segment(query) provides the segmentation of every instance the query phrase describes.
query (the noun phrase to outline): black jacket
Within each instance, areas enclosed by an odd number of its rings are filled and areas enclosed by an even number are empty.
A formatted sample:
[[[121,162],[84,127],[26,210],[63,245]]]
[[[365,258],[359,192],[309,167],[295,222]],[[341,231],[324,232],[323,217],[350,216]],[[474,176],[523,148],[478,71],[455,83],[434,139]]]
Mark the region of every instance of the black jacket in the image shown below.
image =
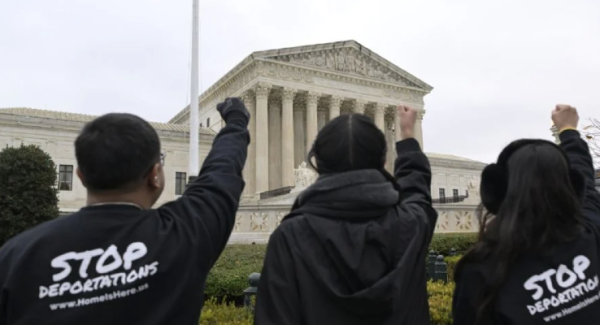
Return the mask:
[[[583,210],[586,221],[586,226],[579,239],[573,242],[559,244],[553,250],[552,254],[531,254],[521,257],[512,267],[497,297],[494,313],[485,316],[485,324],[521,325],[551,324],[556,325],[574,324],[579,325],[600,325],[600,287],[599,283],[600,267],[600,195],[594,187],[594,169],[588,146],[577,131],[571,130],[560,133],[561,146],[567,154],[572,167],[580,171],[585,177],[585,196],[583,202]],[[486,275],[493,271],[494,260],[477,263],[466,264],[457,279],[453,302],[454,325],[473,325],[476,317],[476,303],[480,296],[480,289],[487,280]]]
[[[437,213],[432,207],[430,192],[431,172],[428,160],[415,139],[408,139],[397,143],[398,158],[395,164],[395,176],[402,189],[400,194],[390,180],[377,170],[362,170],[339,174],[321,176],[316,183],[300,194],[292,211],[270,237],[259,286],[255,314],[255,325],[376,325],[391,324],[424,325],[429,324],[425,265],[426,251],[433,234]]]
[[[208,272],[224,249],[234,225],[235,215],[243,188],[242,169],[246,160],[249,135],[247,130],[248,118],[240,113],[231,113],[227,124],[218,134],[197,178],[179,199],[155,209],[143,211],[133,206],[113,205],[87,207],[74,214],[54,220],[31,229],[12,239],[0,249],[0,325],[79,324],[83,325],[186,324],[197,324],[203,303],[203,289]]]

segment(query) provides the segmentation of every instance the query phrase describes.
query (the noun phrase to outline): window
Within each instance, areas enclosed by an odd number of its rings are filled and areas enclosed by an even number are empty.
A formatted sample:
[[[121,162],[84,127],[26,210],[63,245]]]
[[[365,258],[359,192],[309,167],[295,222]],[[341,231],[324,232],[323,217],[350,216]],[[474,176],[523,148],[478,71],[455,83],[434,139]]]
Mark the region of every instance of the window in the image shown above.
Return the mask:
[[[465,190],[465,196],[468,197],[469,197],[469,191],[467,190]]]
[[[203,127],[203,123],[200,123],[199,127],[202,128]]]
[[[445,200],[445,189],[441,188],[439,190],[439,198],[443,200],[444,198]]]
[[[187,176],[186,173],[182,172],[176,172],[176,183],[175,194],[177,195],[181,195],[185,192],[186,184],[186,180]]]
[[[453,198],[454,200],[458,200],[459,196],[459,190],[457,189],[453,189]]]
[[[207,119],[206,125],[209,129],[211,125],[210,124],[210,118],[207,118]]]
[[[64,191],[72,191],[73,166],[71,165],[60,165],[59,168],[59,175],[58,179],[59,185],[59,190]]]

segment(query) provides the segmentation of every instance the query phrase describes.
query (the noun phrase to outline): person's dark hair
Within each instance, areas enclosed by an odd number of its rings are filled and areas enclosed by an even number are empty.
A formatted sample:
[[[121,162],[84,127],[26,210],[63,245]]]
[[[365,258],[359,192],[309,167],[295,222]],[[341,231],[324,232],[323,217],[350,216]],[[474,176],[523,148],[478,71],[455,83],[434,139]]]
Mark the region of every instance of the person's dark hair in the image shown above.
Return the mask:
[[[126,190],[139,183],[145,178],[155,164],[160,161],[160,141],[157,133],[151,125],[140,117],[131,114],[121,113],[112,113],[101,116],[86,124],[75,142],[75,153],[79,169],[83,177],[85,185],[89,191],[101,191]]]
[[[372,169],[383,170],[385,163],[385,159],[387,150],[387,146],[384,134],[367,116],[360,114],[349,114],[342,115],[332,120],[322,128],[318,135],[308,156],[308,163],[320,174],[338,173],[362,169]],[[312,161],[313,157],[316,162],[316,167]]]
[[[507,173],[506,194],[496,214],[492,215],[481,205],[477,211],[481,227],[478,241],[470,251],[465,254],[456,267],[455,279],[458,279],[465,265],[486,261],[489,267],[485,267],[486,283],[479,289],[480,295],[477,308],[477,324],[483,324],[484,318],[491,314],[496,301],[496,297],[511,268],[520,257],[528,253],[551,253],[555,245],[576,239],[581,231],[584,221],[581,212],[581,201],[572,183],[569,165],[565,155],[555,144],[538,142],[521,147],[512,154],[506,163]]]

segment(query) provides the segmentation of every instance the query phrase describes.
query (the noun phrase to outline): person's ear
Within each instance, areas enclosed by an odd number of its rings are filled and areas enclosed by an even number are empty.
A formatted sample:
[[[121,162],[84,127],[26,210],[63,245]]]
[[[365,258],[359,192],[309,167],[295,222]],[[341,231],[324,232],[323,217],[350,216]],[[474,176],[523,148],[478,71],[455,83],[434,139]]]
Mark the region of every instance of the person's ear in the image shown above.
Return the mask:
[[[87,187],[86,184],[85,180],[78,166],[76,169],[76,174],[78,178],[79,178],[81,182],[84,187]]]
[[[160,188],[161,184],[161,180],[159,176],[160,170],[162,168],[160,163],[156,163],[149,174],[148,179],[148,186],[154,189],[156,189]]]

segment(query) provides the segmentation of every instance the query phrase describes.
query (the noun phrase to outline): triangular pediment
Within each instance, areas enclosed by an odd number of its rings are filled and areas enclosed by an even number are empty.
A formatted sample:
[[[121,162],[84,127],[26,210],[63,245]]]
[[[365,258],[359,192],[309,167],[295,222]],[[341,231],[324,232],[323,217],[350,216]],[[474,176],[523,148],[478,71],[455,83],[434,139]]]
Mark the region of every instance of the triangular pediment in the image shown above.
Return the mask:
[[[275,61],[284,62],[296,65],[314,68],[370,79],[377,81],[390,83],[405,87],[417,88],[427,92],[431,91],[433,88],[424,82],[361,45],[355,41],[341,42],[313,45],[257,52],[253,53],[252,57]]]

